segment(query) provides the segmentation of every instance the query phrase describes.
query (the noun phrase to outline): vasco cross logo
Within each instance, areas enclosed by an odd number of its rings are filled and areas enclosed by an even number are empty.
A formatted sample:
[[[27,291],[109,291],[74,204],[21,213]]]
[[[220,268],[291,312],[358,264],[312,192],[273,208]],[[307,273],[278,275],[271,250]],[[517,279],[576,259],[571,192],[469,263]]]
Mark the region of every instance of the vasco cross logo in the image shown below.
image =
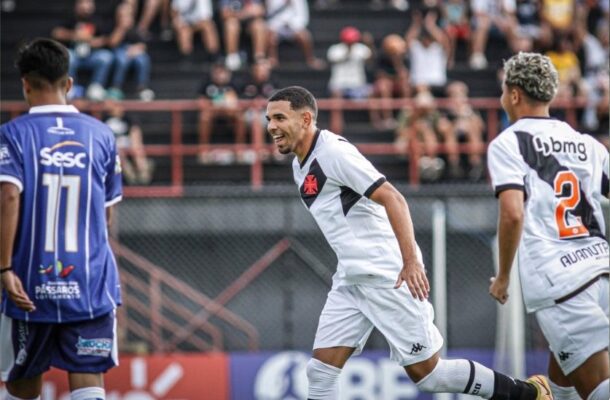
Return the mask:
[[[318,193],[318,184],[316,176],[312,174],[310,174],[305,177],[304,186],[304,193],[308,195],[314,195]]]
[[[425,348],[427,347],[418,343],[416,343],[412,345],[412,349],[410,353],[411,354],[416,354],[418,353]]]

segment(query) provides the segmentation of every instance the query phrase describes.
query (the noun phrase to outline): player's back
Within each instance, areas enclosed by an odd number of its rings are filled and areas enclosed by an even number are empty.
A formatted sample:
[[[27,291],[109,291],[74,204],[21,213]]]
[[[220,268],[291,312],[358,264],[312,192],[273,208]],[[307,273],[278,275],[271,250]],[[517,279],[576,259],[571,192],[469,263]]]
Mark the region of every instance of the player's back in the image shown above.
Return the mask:
[[[595,276],[608,271],[608,246],[605,234],[605,224],[601,201],[602,196],[608,193],[608,150],[589,135],[579,133],[563,122],[552,119],[525,118],[518,121],[491,143],[490,152],[497,161],[490,161],[490,170],[496,170],[494,180],[498,182],[514,182],[522,175],[526,201],[524,228],[519,251],[520,266],[526,299],[546,296],[555,298],[578,287]]]
[[[5,155],[2,159],[0,173],[5,180],[14,181],[22,190],[19,225],[13,257],[13,265],[30,297],[34,300],[37,308],[35,312],[27,314],[17,309],[12,302],[4,300],[3,311],[13,318],[44,322],[66,322],[93,318],[108,312],[120,302],[118,275],[107,237],[105,207],[121,199],[120,170],[112,133],[104,124],[86,115],[78,113],[72,106],[45,106],[33,108],[30,114],[18,118],[2,126],[2,150]]]

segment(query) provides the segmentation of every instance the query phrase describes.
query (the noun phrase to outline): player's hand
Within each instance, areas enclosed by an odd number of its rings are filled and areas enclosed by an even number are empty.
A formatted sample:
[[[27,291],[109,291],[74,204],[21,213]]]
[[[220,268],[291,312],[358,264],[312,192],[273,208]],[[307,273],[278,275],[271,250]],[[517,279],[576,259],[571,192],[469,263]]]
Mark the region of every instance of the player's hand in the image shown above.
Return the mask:
[[[508,296],[509,279],[497,276],[490,278],[490,286],[489,291],[490,295],[496,299],[499,303],[504,304],[508,301],[509,294]]]
[[[16,274],[12,271],[8,271],[0,275],[1,277],[2,286],[6,291],[10,300],[13,301],[18,308],[24,311],[29,312],[35,311],[35,307],[33,302],[32,302],[23,288],[22,282]]]
[[[413,297],[423,301],[428,298],[428,294],[430,290],[429,284],[423,265],[418,261],[416,260],[405,264],[399,274],[394,288],[397,289],[405,282]]]

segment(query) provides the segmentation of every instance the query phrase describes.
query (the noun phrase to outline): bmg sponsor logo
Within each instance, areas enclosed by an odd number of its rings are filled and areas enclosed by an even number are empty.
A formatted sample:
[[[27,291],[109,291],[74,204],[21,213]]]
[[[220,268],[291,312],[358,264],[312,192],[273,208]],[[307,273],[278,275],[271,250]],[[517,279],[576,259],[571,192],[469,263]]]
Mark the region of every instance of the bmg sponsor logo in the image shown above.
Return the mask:
[[[82,169],[86,168],[85,161],[87,156],[86,152],[64,151],[64,147],[79,147],[84,148],[84,145],[76,141],[64,141],[59,143],[58,143],[51,147],[45,147],[40,150],[41,164],[45,166],[50,166],[70,168],[74,167]]]
[[[77,351],[77,355],[95,356],[102,357],[108,357],[112,350],[112,339],[104,338],[99,338],[89,339],[83,338],[79,336],[78,341],[76,345]]]
[[[553,153],[559,153],[574,154],[578,156],[578,160],[582,161],[586,161],[588,158],[586,151],[586,146],[584,142],[578,142],[570,140],[555,140],[551,137],[547,138],[539,136],[536,136],[533,141],[535,150],[542,153],[545,157]]]

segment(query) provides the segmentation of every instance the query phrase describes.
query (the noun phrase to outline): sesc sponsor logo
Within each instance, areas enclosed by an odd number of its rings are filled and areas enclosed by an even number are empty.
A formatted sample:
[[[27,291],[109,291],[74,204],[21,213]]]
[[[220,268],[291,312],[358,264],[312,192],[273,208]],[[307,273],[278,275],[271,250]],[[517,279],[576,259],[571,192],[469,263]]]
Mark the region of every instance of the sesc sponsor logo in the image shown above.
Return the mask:
[[[349,360],[344,367],[340,376],[340,400],[372,399],[399,400],[415,399],[422,396],[414,383],[410,381],[404,369],[394,361],[384,357],[376,359],[360,356]],[[275,354],[265,361],[256,374],[253,391],[255,400],[307,400],[307,385],[306,368],[309,357],[306,353],[288,351]]]
[[[84,151],[79,152],[69,151],[61,151],[59,150],[69,146],[84,148],[84,145],[79,142],[73,141],[66,141],[55,144],[53,147],[45,147],[40,150],[41,164],[47,166],[70,168],[74,167],[82,169],[86,167],[85,162],[87,155]]]

